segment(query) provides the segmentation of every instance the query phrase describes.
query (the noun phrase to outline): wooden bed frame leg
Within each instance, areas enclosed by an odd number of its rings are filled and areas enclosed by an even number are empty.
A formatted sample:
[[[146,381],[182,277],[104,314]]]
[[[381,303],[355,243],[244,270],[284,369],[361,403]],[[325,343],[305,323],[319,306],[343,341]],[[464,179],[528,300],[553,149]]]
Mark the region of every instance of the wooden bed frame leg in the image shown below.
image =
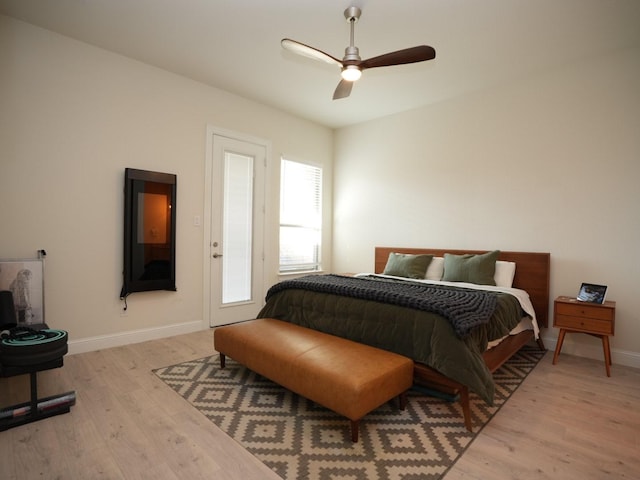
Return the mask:
[[[359,420],[351,420],[351,439],[353,443],[357,443],[358,442],[359,430]]]
[[[542,337],[539,336],[537,340],[537,344],[541,351],[546,351],[546,349],[543,342]]]
[[[221,353],[219,354],[220,360],[220,368],[225,368],[226,363],[225,360],[225,355]]]
[[[469,395],[469,391],[467,387],[463,387],[460,391],[460,401],[463,411],[464,421],[466,429],[470,432],[473,432],[471,417],[470,402]]]

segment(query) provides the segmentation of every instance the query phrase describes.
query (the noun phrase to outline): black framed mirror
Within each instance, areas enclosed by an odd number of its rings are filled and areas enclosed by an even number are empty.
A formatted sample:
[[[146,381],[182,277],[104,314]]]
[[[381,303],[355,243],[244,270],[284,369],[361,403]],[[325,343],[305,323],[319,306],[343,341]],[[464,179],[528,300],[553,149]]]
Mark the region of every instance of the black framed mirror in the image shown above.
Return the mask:
[[[137,292],[159,290],[176,291],[175,278],[176,201],[176,175],[135,169],[125,168],[124,203],[124,254],[123,285],[120,296],[124,300],[130,293]]]

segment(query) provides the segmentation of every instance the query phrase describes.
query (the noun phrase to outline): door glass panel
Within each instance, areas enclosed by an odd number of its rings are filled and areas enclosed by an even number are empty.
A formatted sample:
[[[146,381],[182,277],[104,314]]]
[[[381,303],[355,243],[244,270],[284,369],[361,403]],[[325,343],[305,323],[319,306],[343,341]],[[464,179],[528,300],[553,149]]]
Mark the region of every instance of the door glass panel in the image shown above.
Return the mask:
[[[223,225],[222,262],[222,303],[227,304],[248,301],[252,300],[252,262],[253,188],[254,166],[253,157],[238,154],[225,151],[224,174]]]

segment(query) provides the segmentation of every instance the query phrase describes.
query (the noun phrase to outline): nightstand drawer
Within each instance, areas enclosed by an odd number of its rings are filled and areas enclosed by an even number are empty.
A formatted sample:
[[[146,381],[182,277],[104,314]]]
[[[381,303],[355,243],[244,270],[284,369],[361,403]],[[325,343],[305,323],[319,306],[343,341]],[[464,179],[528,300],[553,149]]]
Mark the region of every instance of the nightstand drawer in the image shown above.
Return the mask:
[[[586,331],[592,333],[596,333],[609,335],[613,334],[613,324],[610,320],[606,320],[584,317],[579,317],[567,315],[557,314],[554,320],[554,326],[556,327]]]
[[[562,303],[558,302],[556,305],[556,313],[559,315],[563,315],[581,317],[611,321],[613,317],[613,310],[609,308],[603,308],[598,306],[586,305],[582,303]]]

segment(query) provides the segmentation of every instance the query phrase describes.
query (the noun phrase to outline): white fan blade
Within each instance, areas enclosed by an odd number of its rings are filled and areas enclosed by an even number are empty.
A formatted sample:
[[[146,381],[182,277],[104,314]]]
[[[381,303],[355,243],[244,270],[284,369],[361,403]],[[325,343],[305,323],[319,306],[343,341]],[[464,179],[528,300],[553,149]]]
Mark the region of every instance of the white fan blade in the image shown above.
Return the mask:
[[[342,62],[334,57],[322,51],[296,41],[286,38],[281,40],[282,47],[294,53],[317,60],[323,61],[330,64],[342,67]]]

